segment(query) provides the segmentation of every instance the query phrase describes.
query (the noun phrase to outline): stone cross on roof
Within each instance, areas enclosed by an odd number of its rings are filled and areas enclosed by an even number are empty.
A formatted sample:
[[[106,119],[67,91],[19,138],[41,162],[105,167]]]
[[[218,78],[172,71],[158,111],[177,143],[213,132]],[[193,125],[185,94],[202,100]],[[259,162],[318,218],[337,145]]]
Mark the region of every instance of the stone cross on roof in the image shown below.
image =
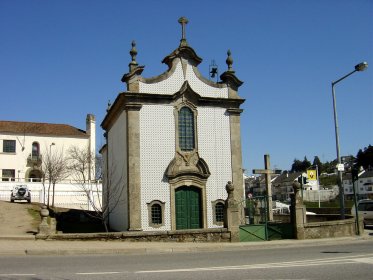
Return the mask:
[[[180,41],[180,46],[185,46],[187,45],[186,36],[186,27],[185,29],[187,22],[188,24],[188,19],[184,17],[180,17],[182,18],[179,18],[178,22],[181,24],[182,28],[182,39]]]

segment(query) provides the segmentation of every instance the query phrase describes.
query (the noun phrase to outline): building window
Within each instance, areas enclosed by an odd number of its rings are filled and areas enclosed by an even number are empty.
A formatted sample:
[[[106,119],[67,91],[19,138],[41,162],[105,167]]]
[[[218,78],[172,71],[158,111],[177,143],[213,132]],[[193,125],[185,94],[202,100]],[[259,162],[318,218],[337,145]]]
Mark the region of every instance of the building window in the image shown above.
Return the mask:
[[[164,225],[164,205],[166,204],[160,201],[156,200],[149,203],[148,204],[148,212],[149,222],[149,226],[154,228],[158,228]]]
[[[6,153],[15,153],[16,151],[16,141],[14,140],[3,140],[3,152]]]
[[[217,200],[212,202],[213,218],[213,224],[220,226],[223,226],[224,222],[225,203],[223,200]]]
[[[187,107],[182,107],[179,112],[178,116],[179,132],[179,146],[182,151],[192,151],[195,147],[195,142],[194,121],[194,115],[191,109]]]
[[[162,224],[162,210],[161,205],[157,204],[153,204],[151,208],[151,218],[152,224]]]
[[[2,181],[15,181],[15,170],[13,169],[3,169],[2,172]]]
[[[220,202],[215,205],[215,216],[216,222],[224,222],[224,204]]]
[[[38,142],[33,142],[32,145],[32,157],[35,158],[33,157],[37,158],[39,156],[40,152],[40,146]]]

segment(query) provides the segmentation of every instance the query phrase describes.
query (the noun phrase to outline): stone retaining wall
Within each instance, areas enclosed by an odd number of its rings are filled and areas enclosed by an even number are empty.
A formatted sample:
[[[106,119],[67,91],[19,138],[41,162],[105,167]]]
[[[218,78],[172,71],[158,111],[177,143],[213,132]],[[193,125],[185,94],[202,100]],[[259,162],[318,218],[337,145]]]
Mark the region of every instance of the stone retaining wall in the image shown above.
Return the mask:
[[[219,228],[217,229],[204,229],[188,230],[166,231],[142,232],[144,231],[132,232],[121,232],[99,233],[91,233],[61,234],[37,235],[36,239],[57,240],[113,240],[137,242],[231,242],[231,233],[225,228]]]
[[[328,221],[318,222],[311,222],[304,224],[304,228],[301,230],[304,230],[304,239],[310,239],[329,238],[342,237],[355,236],[356,232],[355,219],[353,218],[347,218],[349,219],[341,220]],[[363,233],[363,227],[361,222],[360,225],[360,234]]]

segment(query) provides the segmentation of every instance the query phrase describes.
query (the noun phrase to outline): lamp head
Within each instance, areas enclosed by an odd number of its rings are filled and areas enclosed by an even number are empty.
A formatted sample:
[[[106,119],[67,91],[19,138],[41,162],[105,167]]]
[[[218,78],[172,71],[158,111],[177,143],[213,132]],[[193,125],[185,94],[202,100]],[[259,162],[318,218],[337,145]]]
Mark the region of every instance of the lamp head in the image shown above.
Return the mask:
[[[368,67],[368,63],[366,62],[362,62],[360,63],[355,66],[355,70],[358,71],[363,71]]]

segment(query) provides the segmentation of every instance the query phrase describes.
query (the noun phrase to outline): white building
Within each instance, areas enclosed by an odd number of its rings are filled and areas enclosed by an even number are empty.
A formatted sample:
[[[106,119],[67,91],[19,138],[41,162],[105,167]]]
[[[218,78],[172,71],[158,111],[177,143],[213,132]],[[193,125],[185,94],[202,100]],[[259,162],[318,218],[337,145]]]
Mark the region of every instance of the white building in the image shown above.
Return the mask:
[[[1,181],[22,181],[20,182],[39,181],[42,177],[42,162],[43,156],[47,151],[51,152],[55,151],[60,152],[66,155],[70,147],[77,147],[90,149],[91,153],[95,155],[95,119],[94,115],[88,114],[86,120],[86,131],[64,124],[38,123],[30,122],[0,121],[0,173]],[[66,179],[72,179],[68,176]]]
[[[232,66],[233,62],[229,51],[227,60],[228,70],[220,76],[221,82],[215,83],[203,77],[197,67],[202,60],[188,44],[185,38],[186,18],[180,18],[183,32],[179,47],[162,60],[169,67],[166,72],[154,78],[144,78],[140,76],[145,66],[139,66],[136,60],[137,52],[133,41],[131,52],[132,60],[129,66],[129,73],[124,75],[122,79],[127,85],[127,91],[119,94],[103,121],[101,125],[106,132],[107,143],[101,150],[104,160],[105,174],[103,183],[109,205],[109,222],[111,229],[120,231],[129,230],[170,230],[223,227],[224,200],[228,197],[225,187],[229,180],[234,184],[237,201],[242,201],[244,196],[240,128],[240,106],[244,101],[237,93],[237,89],[243,83],[235,76]]]
[[[364,170],[358,174],[358,179],[355,183],[355,187],[356,195],[357,195],[359,199],[363,199],[368,198],[372,199],[373,197],[373,170]],[[352,178],[350,173],[348,173],[343,175],[343,183],[344,193],[347,198],[351,198],[352,200],[353,194],[353,187]]]

